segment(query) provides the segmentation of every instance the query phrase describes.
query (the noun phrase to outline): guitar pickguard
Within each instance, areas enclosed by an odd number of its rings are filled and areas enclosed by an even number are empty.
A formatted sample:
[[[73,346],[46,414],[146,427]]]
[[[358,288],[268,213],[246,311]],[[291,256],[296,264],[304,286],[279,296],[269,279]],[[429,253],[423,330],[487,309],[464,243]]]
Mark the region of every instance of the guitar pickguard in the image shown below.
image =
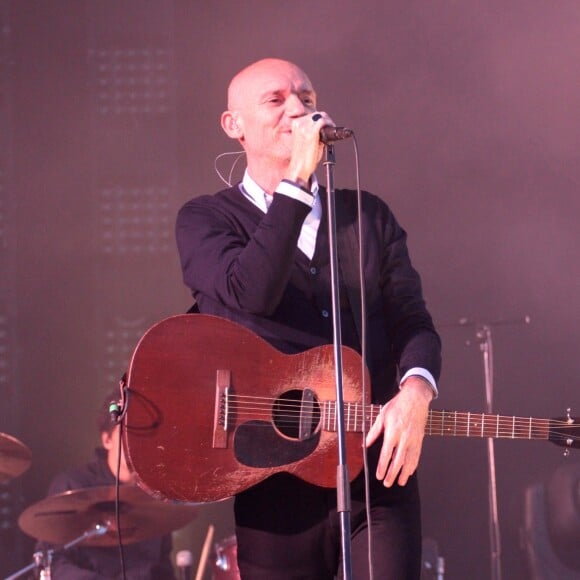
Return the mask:
[[[253,420],[246,422],[237,428],[234,435],[234,453],[237,460],[242,464],[248,467],[259,468],[267,468],[278,467],[302,460],[310,455],[317,448],[320,438],[320,432],[313,434],[310,438],[303,440],[293,440],[282,438],[270,422]]]

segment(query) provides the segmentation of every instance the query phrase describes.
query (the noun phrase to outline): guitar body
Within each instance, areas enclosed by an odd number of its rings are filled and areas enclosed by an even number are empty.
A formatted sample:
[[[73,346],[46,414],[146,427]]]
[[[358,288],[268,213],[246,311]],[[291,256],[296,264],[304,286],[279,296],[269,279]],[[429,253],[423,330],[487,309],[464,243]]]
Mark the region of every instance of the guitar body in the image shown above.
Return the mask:
[[[330,344],[295,355],[284,355],[244,327],[222,318],[199,314],[184,314],[165,319],[151,327],[140,340],[133,355],[128,372],[128,398],[124,429],[124,444],[127,461],[136,473],[140,485],[155,497],[188,502],[205,502],[225,499],[256,484],[275,473],[285,471],[313,484],[326,487],[336,487],[337,433],[331,426],[323,428],[320,401],[336,401],[333,348]],[[344,401],[367,404],[361,400],[361,358],[355,351],[343,346],[342,353]],[[347,436],[347,461],[351,478],[357,475],[362,467],[361,433],[349,432]],[[287,409],[291,409],[292,421],[288,421]]]

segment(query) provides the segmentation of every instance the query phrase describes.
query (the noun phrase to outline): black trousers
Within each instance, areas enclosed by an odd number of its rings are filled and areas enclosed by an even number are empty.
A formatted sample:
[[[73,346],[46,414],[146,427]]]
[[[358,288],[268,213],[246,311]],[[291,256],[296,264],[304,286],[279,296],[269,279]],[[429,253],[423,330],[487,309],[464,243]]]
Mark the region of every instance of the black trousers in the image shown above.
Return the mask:
[[[278,474],[236,497],[235,510],[239,568],[243,580],[331,580],[341,574],[341,561],[340,521],[336,509],[336,491],[313,486],[286,474]],[[421,528],[420,503],[416,476],[412,477],[406,486],[387,489],[374,478],[374,470],[371,479],[371,529],[373,577],[377,580],[419,580],[421,572]],[[353,580],[365,580],[369,578],[368,548],[368,529],[364,498],[364,480],[362,474],[351,483],[351,560]]]

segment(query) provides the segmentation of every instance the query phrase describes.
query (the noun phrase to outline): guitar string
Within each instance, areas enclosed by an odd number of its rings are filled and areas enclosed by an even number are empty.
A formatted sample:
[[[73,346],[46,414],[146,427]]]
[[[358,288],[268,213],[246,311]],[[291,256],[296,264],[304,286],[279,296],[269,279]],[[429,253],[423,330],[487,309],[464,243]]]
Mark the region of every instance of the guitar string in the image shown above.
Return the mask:
[[[565,428],[566,430],[575,429],[577,425],[569,425],[563,422],[548,420],[543,420],[542,424],[534,424],[530,427],[527,422],[513,425],[511,421],[491,427],[484,428],[482,433],[481,425],[476,423],[458,422],[454,423],[452,427],[445,427],[443,423],[431,421],[424,430],[430,435],[447,435],[479,437],[541,439],[549,436],[553,438],[580,440],[579,436],[573,433],[562,433],[560,429]],[[276,413],[274,423],[282,427],[291,427],[299,424],[300,413],[298,411],[292,414],[280,415]],[[238,419],[258,419],[262,418],[269,423],[273,415],[269,412],[258,413],[246,410],[236,415]],[[347,430],[354,431],[353,425],[362,425],[362,413],[347,421]],[[326,425],[325,430],[330,430],[327,424],[334,424],[334,414],[330,413],[325,416],[323,414],[317,421]],[[362,431],[357,427],[356,431]]]
[[[580,441],[580,437],[574,434],[566,433],[561,433],[557,427],[553,428],[548,428],[542,431],[532,430],[531,436],[527,429],[499,431],[493,434],[484,433],[483,435],[477,430],[471,430],[468,435],[467,429],[454,431],[426,430],[426,435],[435,436],[455,436],[457,437],[466,436],[470,438],[486,438],[490,437],[498,439],[549,440],[555,442],[560,441],[564,442],[570,440],[574,442]],[[295,419],[284,422],[276,419],[275,424],[283,431],[284,428],[291,429],[296,429],[299,422]],[[255,429],[266,428],[270,428],[271,416],[264,414],[264,424],[254,424],[250,426]],[[331,428],[327,421],[323,430],[329,432],[335,432],[337,428]],[[351,428],[346,430],[351,433],[361,432],[361,428],[355,430]],[[251,414],[246,417],[249,419],[256,419],[255,415]],[[317,432],[317,428],[312,431]],[[331,422],[334,427],[333,421]]]
[[[527,429],[531,419],[532,423],[550,422],[571,428],[580,427],[580,424],[568,423],[568,419],[545,419],[541,418],[509,416],[461,411],[444,411],[430,410],[430,420],[446,421],[455,421],[459,424],[467,418],[464,424],[470,424],[477,427],[485,416],[486,423],[493,419],[510,425],[515,424]],[[264,409],[270,412],[275,402],[277,410],[286,408],[295,411],[299,410],[305,405],[316,407],[322,404],[318,402],[310,403],[304,403],[300,401],[285,400],[263,397],[254,397],[230,395],[229,403],[237,406],[241,409]],[[370,414],[374,414],[381,410],[379,405],[363,405]],[[361,402],[351,402],[346,404],[355,407],[355,412],[362,416]],[[242,403],[243,399],[255,402],[253,407]],[[332,408],[334,401],[327,401],[326,404]]]
[[[545,438],[544,433],[551,438],[570,439],[577,439],[576,435],[559,433],[550,428],[564,427],[568,431],[580,426],[565,419],[546,419],[475,413],[460,411],[444,411],[432,410],[429,415],[427,428],[430,435],[438,435],[463,434],[463,430],[473,437],[492,437],[495,425],[495,436],[501,438]],[[242,417],[240,411],[244,413],[243,417],[253,417],[257,411],[264,411],[263,417],[269,420],[272,414],[272,403],[275,402],[275,421],[282,426],[295,426],[303,406],[308,405],[315,409],[322,405],[318,402],[308,403],[264,397],[229,395],[231,410],[238,409],[238,417]],[[349,424],[362,424],[362,418],[365,410],[374,419],[373,415],[380,410],[380,405],[363,405],[359,402],[351,402],[355,409]],[[321,412],[320,420],[331,424],[335,402],[327,401],[328,413]],[[445,421],[453,423],[453,427],[444,428]],[[252,407],[243,401],[252,401]],[[483,428],[483,435],[477,432]],[[287,414],[282,414],[283,409]],[[488,433],[491,429],[492,435]]]
[[[515,433],[526,436],[530,433],[535,434],[544,431],[548,431],[552,428],[564,428],[568,430],[576,430],[578,425],[569,424],[565,421],[542,419],[534,419],[531,424],[528,419],[514,421],[510,418],[501,418],[497,421],[476,421],[472,415],[471,420],[459,419],[451,423],[449,416],[446,416],[446,422],[435,417],[431,417],[425,426],[433,435],[438,432],[451,433],[455,431],[469,431],[471,435],[477,436],[478,432],[483,430],[483,435],[488,437],[490,433],[497,432],[502,435],[509,436]],[[236,410],[239,417],[261,416],[269,419],[273,414],[278,421],[288,420],[295,423],[301,412],[299,406],[294,410],[289,409],[284,413],[277,411],[273,413],[270,409],[243,407],[237,408],[233,404],[231,411]],[[347,421],[351,423],[358,423],[362,422],[363,412],[355,411]],[[315,408],[313,415],[320,415],[326,421],[334,416],[333,408],[329,413],[321,412]]]
[[[462,411],[430,410],[429,417],[433,420],[448,421],[457,419],[462,420],[466,419],[465,424],[479,425],[484,416],[486,424],[491,419],[511,424],[515,422],[517,425],[528,428],[531,419],[532,423],[550,422],[571,428],[580,427],[580,423],[568,423],[567,418],[557,419],[551,419],[528,417],[523,417]],[[267,397],[260,397],[237,395],[229,395],[229,403],[244,409],[265,409],[270,411],[275,403],[276,409],[285,408],[295,411],[300,409],[305,405],[310,405],[314,407],[326,405],[332,407],[336,401],[314,402],[306,402]],[[379,413],[381,407],[377,404],[364,405],[359,401],[346,403],[355,407],[355,412],[361,414],[365,409],[371,414]],[[247,405],[244,401],[253,402],[253,407]]]
[[[466,436],[470,438],[486,438],[491,437],[497,439],[549,440],[553,442],[563,441],[564,442],[570,440],[574,443],[580,441],[580,436],[568,433],[564,434],[557,429],[549,429],[539,433],[533,431],[531,435],[526,431],[522,430],[513,432],[511,431],[499,432],[493,435],[484,433],[483,435],[477,432],[470,432],[468,436],[466,430],[454,432],[450,431],[445,432],[437,431],[426,431],[426,435],[433,436],[453,436],[457,437]],[[286,423],[278,421],[274,422],[283,432],[283,428],[291,429],[297,429],[297,421],[293,420]],[[270,428],[270,416],[263,416],[267,420],[262,424],[254,424],[250,426],[254,429]],[[336,428],[330,428],[328,423],[323,430],[327,432],[336,432]],[[360,433],[362,429],[346,429],[351,433]],[[251,415],[247,418],[255,419],[255,416]],[[318,429],[314,429],[312,433],[317,432]]]

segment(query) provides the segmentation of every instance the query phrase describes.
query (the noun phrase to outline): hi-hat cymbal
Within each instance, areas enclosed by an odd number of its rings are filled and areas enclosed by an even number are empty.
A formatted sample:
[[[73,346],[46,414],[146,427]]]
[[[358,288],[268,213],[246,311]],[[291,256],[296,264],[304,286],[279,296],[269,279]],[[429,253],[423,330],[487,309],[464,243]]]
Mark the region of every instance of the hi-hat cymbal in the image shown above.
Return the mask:
[[[31,452],[24,444],[17,439],[4,433],[0,433],[0,483],[5,482],[24,473],[30,467],[31,461]]]
[[[118,543],[115,509],[116,486],[102,486],[68,491],[61,494],[50,496],[27,508],[20,516],[18,522],[21,529],[28,535],[53,544],[66,544],[99,525],[109,526],[105,534],[87,538],[82,545],[101,546],[112,546]],[[168,533],[184,526],[196,517],[198,507],[194,504],[177,504],[154,499],[139,488],[131,485],[122,485],[119,491],[121,536],[124,544],[128,544]]]

